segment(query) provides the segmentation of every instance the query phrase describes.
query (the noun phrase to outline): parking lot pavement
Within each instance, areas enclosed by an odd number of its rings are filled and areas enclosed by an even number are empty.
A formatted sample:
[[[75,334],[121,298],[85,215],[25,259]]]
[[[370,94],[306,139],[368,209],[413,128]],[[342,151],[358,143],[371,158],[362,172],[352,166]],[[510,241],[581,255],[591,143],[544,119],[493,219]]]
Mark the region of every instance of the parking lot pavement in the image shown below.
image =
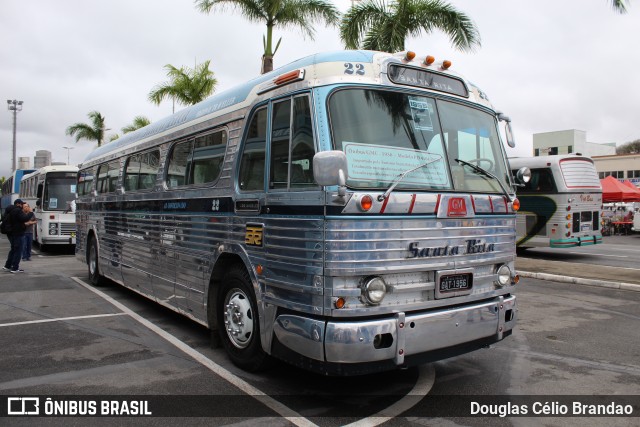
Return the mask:
[[[75,260],[71,254],[38,256],[34,254],[31,261],[22,266],[27,272],[19,274],[0,272],[0,386],[0,396],[47,395],[194,395],[223,396],[245,394],[237,386],[221,377],[190,354],[176,345],[177,340],[172,341],[140,322],[133,313],[123,310],[72,277],[86,278],[86,266]],[[5,260],[9,249],[7,239],[0,240],[0,256]],[[242,408],[238,408],[237,414],[243,414]]]
[[[588,259],[576,260],[575,256],[582,251],[585,256],[591,255],[583,248],[575,248],[574,250],[562,249],[552,250],[554,257],[531,254],[527,252],[519,252],[515,265],[518,272],[521,276],[547,280],[613,288],[640,292],[640,274],[636,264],[632,263],[625,267],[590,263]],[[620,255],[627,255],[632,258],[637,256],[637,250],[640,246],[640,234],[625,236],[604,236],[604,244],[596,247],[599,252],[607,252],[610,247],[615,247],[618,255],[606,255],[615,257],[626,258]],[[564,253],[573,256],[572,262],[566,261],[559,257]],[[595,257],[599,254],[590,254]],[[632,249],[627,252],[625,248]]]

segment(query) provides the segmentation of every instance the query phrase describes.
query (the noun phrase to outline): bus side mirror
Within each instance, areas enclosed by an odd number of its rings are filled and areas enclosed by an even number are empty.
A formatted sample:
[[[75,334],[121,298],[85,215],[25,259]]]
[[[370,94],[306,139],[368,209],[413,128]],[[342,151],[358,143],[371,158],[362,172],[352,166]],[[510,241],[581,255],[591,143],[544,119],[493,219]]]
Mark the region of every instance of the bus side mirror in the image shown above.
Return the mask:
[[[523,167],[518,170],[516,174],[516,178],[517,182],[521,184],[525,184],[529,182],[531,178],[531,170],[527,167]]]
[[[511,119],[507,116],[505,115],[501,112],[497,112],[497,117],[499,121],[504,121],[505,123],[505,133],[507,144],[512,148],[516,147],[515,146],[515,142],[513,134],[513,132],[511,124]]]
[[[346,178],[348,174],[347,161],[345,153],[338,150],[315,153],[313,160],[313,172],[315,181],[322,186],[326,186],[339,185],[339,195],[342,196],[346,195]]]

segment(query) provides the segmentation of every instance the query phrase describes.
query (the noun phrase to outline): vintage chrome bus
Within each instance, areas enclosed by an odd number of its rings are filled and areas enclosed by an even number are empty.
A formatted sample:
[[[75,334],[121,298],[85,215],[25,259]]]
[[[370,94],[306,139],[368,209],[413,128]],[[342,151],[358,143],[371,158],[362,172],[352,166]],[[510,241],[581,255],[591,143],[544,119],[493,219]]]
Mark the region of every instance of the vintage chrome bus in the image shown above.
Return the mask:
[[[20,183],[23,176],[33,172],[33,169],[17,169],[2,183],[1,190],[1,197],[0,208],[3,213],[8,206],[13,205],[14,201],[19,198],[20,187]]]
[[[592,159],[581,155],[554,155],[545,156],[509,159],[513,172],[525,165],[531,169],[531,180],[517,190],[521,206],[517,216],[517,247],[539,247],[564,248],[600,244],[602,240],[601,224],[602,204],[602,188]]]
[[[197,104],[95,150],[80,166],[80,174],[89,185],[79,193],[77,257],[87,263],[91,283],[98,284],[105,276],[210,328],[213,342],[222,344],[235,364],[247,370],[258,370],[273,356],[304,368],[328,374],[351,375],[417,364],[466,352],[500,341],[511,333],[516,322],[515,213],[517,206],[505,153],[499,134],[499,121],[505,119],[511,144],[509,119],[495,111],[482,91],[449,69],[450,62],[433,63],[433,57],[414,58],[411,53],[394,55],[365,51],[341,51],[310,56]]]
[[[24,176],[21,181],[20,197],[33,207],[37,223],[35,227],[33,239],[39,245],[41,250],[45,250],[48,245],[76,245],[76,229],[75,208],[76,190],[78,178],[78,167],[66,165],[53,165],[43,167],[32,173]]]

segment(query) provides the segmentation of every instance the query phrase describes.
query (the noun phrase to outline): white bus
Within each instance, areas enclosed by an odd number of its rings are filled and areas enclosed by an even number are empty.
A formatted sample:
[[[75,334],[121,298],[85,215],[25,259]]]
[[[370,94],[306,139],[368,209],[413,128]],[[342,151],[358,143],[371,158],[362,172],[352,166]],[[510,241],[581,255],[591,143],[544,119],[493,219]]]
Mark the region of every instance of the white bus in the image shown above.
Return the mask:
[[[495,111],[482,91],[451,70],[449,61],[434,63],[431,57],[363,51],[343,51],[309,56],[188,108],[95,150],[79,167],[84,184],[78,195],[76,256],[88,265],[89,280],[97,286],[105,276],[210,328],[214,343],[222,343],[233,363],[247,370],[259,370],[273,356],[310,370],[337,375],[361,374],[413,365],[474,350],[510,335],[516,322],[515,214],[518,204],[499,131],[499,120],[507,122],[507,142],[513,146],[507,117]]]
[[[78,170],[77,166],[61,165],[43,167],[23,177],[21,181],[20,192],[20,198],[29,203],[33,207],[37,223],[35,227],[33,239],[39,246],[41,250],[45,250],[48,245],[76,245],[76,231],[75,208],[76,190],[78,178]]]
[[[508,159],[515,174],[519,167],[527,166],[531,169],[531,180],[516,191],[521,205],[517,218],[517,246],[522,248],[535,247],[567,248],[581,246],[593,245],[602,243],[602,188],[592,159],[581,155],[554,155],[546,156]]]

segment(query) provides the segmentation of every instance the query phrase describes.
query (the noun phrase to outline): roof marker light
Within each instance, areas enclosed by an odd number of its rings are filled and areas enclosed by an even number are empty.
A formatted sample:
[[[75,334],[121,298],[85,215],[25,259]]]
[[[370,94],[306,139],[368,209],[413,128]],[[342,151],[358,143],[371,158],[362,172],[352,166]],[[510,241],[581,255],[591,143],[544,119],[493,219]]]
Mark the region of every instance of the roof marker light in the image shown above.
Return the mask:
[[[406,61],[412,61],[415,57],[416,56],[415,52],[411,51],[407,51],[405,56],[404,59]]]
[[[304,69],[299,69],[281,75],[274,79],[274,85],[280,85],[285,84],[304,79]]]
[[[444,70],[446,70],[450,68],[452,64],[451,61],[447,60],[444,60],[441,67]]]
[[[435,61],[435,57],[430,55],[429,55],[427,56],[426,56],[424,61],[423,64],[427,66],[431,65]]]

